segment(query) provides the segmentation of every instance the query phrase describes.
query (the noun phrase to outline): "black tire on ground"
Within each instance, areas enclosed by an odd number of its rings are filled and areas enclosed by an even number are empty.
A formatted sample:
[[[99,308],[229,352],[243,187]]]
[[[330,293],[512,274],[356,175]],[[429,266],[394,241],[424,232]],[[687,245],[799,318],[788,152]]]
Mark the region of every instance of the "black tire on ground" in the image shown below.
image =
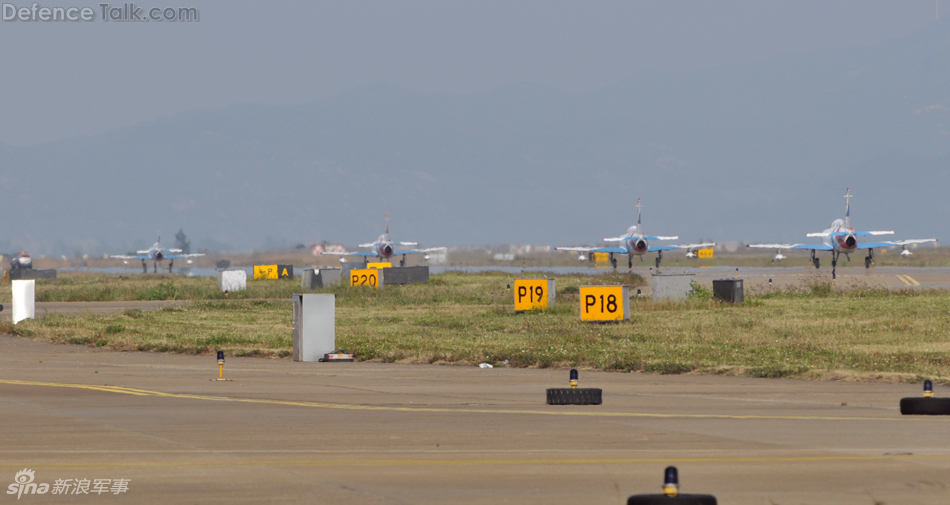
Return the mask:
[[[552,405],[598,405],[602,404],[602,389],[596,388],[579,388],[575,389],[569,388],[551,388],[547,390],[547,404]]]
[[[943,397],[939,398],[929,397],[909,397],[900,399],[900,410],[903,415],[950,415],[950,398]]]
[[[628,497],[627,505],[717,505],[717,501],[715,497],[711,495],[699,494],[680,494],[675,497],[670,497],[663,494],[641,494]]]

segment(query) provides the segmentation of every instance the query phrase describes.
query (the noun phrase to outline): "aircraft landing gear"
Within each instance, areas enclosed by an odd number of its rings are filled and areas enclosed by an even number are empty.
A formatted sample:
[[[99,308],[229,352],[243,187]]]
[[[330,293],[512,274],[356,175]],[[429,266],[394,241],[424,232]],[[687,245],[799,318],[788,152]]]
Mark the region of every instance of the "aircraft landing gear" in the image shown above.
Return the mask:
[[[169,260],[169,264],[168,269],[169,273],[172,273],[173,264],[173,260]]]
[[[145,259],[142,259],[142,263],[143,273],[147,273],[147,265]]]
[[[632,255],[628,255],[628,269],[632,269]]]
[[[868,270],[873,262],[873,249],[868,249],[868,256],[866,256],[865,261],[865,266]]]
[[[819,258],[815,255],[815,250],[811,250],[811,260],[816,269],[820,269],[820,262]]]
[[[656,268],[658,269],[660,266],[662,259],[662,251],[658,251],[657,253],[656,262]]]
[[[617,267],[617,261],[612,252],[611,254],[610,252],[609,259],[613,268],[616,269]]]
[[[832,275],[833,285],[837,284],[836,283],[836,266],[838,258],[840,254],[840,253],[833,251],[832,252]]]
[[[153,263],[153,273],[157,273],[157,261],[156,261],[154,262]]]
[[[406,256],[404,255],[402,255],[400,262],[400,267],[405,267],[406,263]]]

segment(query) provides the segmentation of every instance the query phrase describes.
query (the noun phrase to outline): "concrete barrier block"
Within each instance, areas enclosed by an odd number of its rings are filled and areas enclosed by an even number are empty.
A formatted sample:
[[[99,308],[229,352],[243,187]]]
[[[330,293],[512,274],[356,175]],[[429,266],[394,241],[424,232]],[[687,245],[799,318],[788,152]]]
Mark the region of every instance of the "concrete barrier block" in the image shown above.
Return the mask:
[[[686,300],[689,294],[693,290],[691,284],[694,279],[694,274],[682,273],[654,273],[651,280],[652,298],[654,301],[667,300],[679,301]]]
[[[429,279],[429,266],[413,266],[411,267],[393,267],[385,269],[385,284],[400,284],[423,283],[427,283]]]
[[[293,294],[293,333],[292,340],[294,361],[314,362],[335,350],[335,294]]]
[[[719,279],[713,281],[713,290],[715,298],[722,300],[729,303],[740,305],[744,303],[743,279]]]
[[[242,269],[236,269],[234,270],[224,270],[218,271],[219,288],[222,292],[226,291],[231,292],[247,290],[247,272]]]
[[[56,279],[57,274],[57,270],[53,269],[35,269],[31,268],[27,269],[23,268],[9,270],[11,280],[50,279]]]
[[[302,277],[302,288],[306,290],[311,290],[340,284],[342,277],[342,270],[338,268],[325,268],[321,269],[304,269]]]
[[[15,280],[11,281],[12,287],[12,322],[15,324],[25,319],[35,319],[35,280]]]

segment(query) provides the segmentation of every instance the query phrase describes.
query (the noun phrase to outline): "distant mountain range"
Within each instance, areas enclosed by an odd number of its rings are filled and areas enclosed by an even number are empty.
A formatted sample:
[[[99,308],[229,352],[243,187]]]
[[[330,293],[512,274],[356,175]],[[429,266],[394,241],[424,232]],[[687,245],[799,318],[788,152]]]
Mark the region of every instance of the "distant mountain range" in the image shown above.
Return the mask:
[[[416,240],[430,246],[513,242],[547,244],[591,243],[606,235],[620,235],[636,218],[635,201],[643,197],[646,232],[678,235],[683,239],[805,241],[804,232],[822,230],[843,213],[845,187],[854,193],[852,221],[856,229],[897,229],[896,238],[950,237],[950,59],[950,20],[943,20],[903,38],[868,47],[785,55],[752,65],[720,67],[684,73],[643,72],[596,92],[572,94],[530,84],[514,84],[480,93],[455,95],[418,92],[384,84],[362,87],[316,103],[300,106],[241,105],[220,110],[196,110],[97,135],[29,147],[0,146],[1,213],[0,250],[28,248],[36,254],[121,252],[150,245],[159,226],[168,241],[182,227],[195,247],[244,249],[326,241],[353,243],[371,241],[384,230],[383,213],[389,211],[394,240]]]

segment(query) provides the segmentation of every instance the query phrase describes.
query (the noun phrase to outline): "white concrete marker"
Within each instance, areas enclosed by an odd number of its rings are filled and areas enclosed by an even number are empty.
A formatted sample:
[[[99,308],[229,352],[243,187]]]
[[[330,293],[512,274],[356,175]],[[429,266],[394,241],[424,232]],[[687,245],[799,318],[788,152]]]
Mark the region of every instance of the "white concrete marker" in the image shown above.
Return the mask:
[[[232,292],[245,290],[247,285],[247,272],[242,269],[238,270],[227,270],[219,271],[219,287],[222,292],[225,291]]]
[[[25,319],[34,319],[35,315],[35,280],[12,280],[12,320],[14,324]]]

